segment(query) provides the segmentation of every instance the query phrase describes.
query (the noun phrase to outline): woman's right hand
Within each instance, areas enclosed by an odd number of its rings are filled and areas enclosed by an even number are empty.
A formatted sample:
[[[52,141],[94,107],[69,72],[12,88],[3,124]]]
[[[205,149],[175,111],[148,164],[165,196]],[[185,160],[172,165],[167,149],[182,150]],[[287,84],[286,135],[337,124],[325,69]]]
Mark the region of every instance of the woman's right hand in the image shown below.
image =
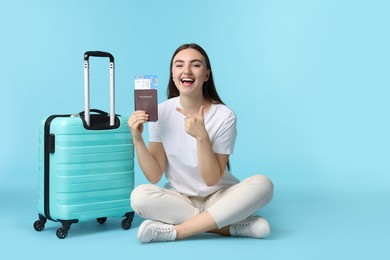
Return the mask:
[[[148,121],[149,116],[145,111],[139,110],[138,111],[134,111],[132,115],[129,117],[128,124],[129,127],[133,138],[133,141],[137,141],[141,139],[142,139],[142,133],[144,128],[143,124]]]

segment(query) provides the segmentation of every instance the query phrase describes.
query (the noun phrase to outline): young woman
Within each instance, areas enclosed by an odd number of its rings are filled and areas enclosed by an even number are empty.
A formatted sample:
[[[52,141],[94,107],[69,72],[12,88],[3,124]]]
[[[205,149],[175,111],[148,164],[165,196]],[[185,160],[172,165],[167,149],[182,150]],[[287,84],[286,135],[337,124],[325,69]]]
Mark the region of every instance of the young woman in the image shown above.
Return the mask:
[[[160,104],[158,110],[158,122],[149,122],[149,145],[147,149],[142,136],[144,125],[148,120],[148,115],[143,111],[135,111],[128,120],[139,164],[144,174],[151,184],[143,184],[135,188],[131,195],[131,204],[134,211],[146,220],[139,227],[137,238],[142,242],[168,241],[181,239],[205,232],[211,232],[227,236],[237,236],[263,238],[270,234],[270,225],[263,217],[251,215],[271,201],[273,193],[273,184],[266,176],[258,175],[247,178],[241,182],[231,174],[229,164],[229,155],[233,153],[236,136],[236,115],[221,101],[214,84],[210,62],[207,53],[197,44],[184,44],[175,51],[170,64],[171,72],[168,87],[168,99]],[[163,188],[156,185],[164,173],[168,182]]]

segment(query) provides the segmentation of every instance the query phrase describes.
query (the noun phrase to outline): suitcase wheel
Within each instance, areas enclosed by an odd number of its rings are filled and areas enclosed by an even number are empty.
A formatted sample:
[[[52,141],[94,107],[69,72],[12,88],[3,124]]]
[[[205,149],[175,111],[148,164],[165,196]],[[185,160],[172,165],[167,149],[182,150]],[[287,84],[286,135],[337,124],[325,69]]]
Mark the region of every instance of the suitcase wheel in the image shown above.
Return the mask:
[[[39,220],[35,221],[33,226],[36,231],[41,231],[45,228],[45,224],[47,220],[43,215],[39,214]]]
[[[57,237],[61,239],[63,239],[67,237],[69,231],[72,224],[74,223],[78,223],[78,220],[76,219],[72,219],[74,220],[57,220],[62,223],[62,227],[58,228],[56,232]]]
[[[129,227],[131,227],[134,216],[134,212],[130,212],[125,214],[125,219],[122,220],[121,225],[122,229],[127,230],[131,228]]]
[[[100,218],[97,218],[97,222],[101,224],[104,224],[106,222],[107,218],[108,217],[104,217]]]
[[[44,229],[45,225],[45,223],[41,222],[43,221],[38,220],[34,222],[34,229],[37,231],[42,231]]]
[[[63,239],[67,237],[68,233],[68,229],[64,227],[62,227],[58,229],[57,230],[56,234],[58,238]]]

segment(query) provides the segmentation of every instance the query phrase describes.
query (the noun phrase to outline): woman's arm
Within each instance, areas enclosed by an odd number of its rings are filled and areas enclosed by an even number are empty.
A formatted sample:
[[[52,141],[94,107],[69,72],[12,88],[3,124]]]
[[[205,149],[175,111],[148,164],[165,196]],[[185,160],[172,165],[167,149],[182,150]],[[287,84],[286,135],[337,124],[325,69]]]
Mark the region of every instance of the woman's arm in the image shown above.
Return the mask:
[[[134,143],[135,148],[139,165],[148,181],[154,184],[159,182],[163,174],[165,168],[166,162],[165,152],[161,143],[149,143],[149,149],[147,149],[145,144],[143,140],[139,142]]]
[[[201,138],[197,138],[198,156],[199,169],[202,176],[207,186],[212,186],[217,184],[219,180],[222,176],[226,168],[229,157],[229,155],[219,154],[214,153],[210,140],[208,135]]]
[[[144,111],[136,111],[129,117],[128,123],[130,130],[132,134],[133,140],[134,145],[137,156],[138,162],[145,176],[152,184],[156,184],[161,178],[165,168],[166,162],[166,157],[165,152],[161,143],[149,143],[149,150],[146,146],[144,141],[142,137],[143,128],[143,124],[147,122],[148,116]]]
[[[186,117],[185,122],[185,131],[196,139],[197,145],[197,151],[198,161],[200,173],[205,182],[207,186],[212,186],[217,184],[219,180],[222,176],[225,170],[229,156],[229,155],[218,154],[214,153],[210,139],[204,124],[204,118],[203,105],[199,110],[198,115],[191,115],[187,113],[181,108],[176,109]]]

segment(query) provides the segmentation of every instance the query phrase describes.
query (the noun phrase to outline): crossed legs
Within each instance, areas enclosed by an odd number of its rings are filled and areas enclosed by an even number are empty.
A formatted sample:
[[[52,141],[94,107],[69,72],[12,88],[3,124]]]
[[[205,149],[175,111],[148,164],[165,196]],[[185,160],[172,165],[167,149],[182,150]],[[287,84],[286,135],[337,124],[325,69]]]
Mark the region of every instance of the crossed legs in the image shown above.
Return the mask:
[[[181,239],[205,232],[211,232],[223,235],[230,235],[230,225],[244,220],[269,203],[272,198],[273,192],[273,184],[266,176],[260,175],[256,175],[246,179],[239,183],[231,187],[219,191],[205,198],[199,197],[187,197],[175,191],[162,188],[158,186],[150,184],[139,185],[133,192],[131,196],[132,207],[134,211],[144,218],[171,224],[174,225],[176,232],[176,239]]]

